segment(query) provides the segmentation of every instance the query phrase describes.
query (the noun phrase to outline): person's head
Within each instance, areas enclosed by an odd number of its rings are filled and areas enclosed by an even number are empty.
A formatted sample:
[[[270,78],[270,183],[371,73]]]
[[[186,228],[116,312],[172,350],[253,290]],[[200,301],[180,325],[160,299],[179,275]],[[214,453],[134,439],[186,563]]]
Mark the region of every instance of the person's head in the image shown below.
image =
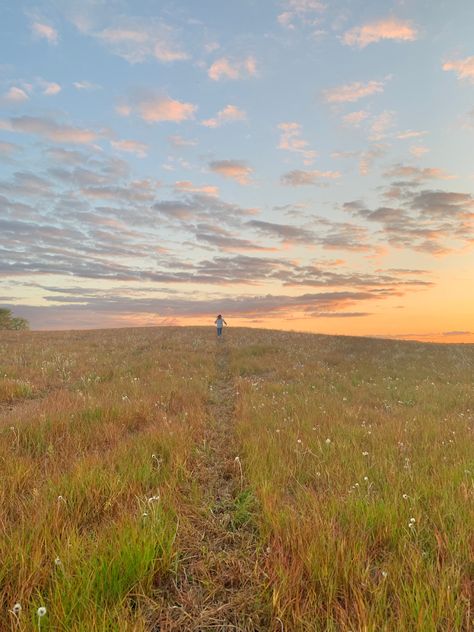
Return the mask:
[[[219,319],[223,318],[222,317],[222,315],[220,314],[216,317]]]

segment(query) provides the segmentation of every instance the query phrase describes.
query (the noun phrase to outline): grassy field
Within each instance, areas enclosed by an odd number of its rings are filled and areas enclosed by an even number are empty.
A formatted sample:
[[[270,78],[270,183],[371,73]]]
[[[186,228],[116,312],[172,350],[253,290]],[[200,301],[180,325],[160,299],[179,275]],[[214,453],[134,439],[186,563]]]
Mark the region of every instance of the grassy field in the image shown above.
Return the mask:
[[[472,631],[473,620],[474,345],[442,345],[229,328],[220,342],[212,329],[149,328],[82,332],[0,332],[0,630],[109,631],[320,631]]]

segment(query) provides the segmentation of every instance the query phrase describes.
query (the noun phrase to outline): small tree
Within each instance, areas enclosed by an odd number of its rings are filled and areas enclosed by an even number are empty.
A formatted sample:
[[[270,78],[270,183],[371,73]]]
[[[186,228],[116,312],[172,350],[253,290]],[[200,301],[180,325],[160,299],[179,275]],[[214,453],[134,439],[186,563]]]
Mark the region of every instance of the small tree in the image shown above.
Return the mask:
[[[0,330],[24,330],[29,329],[29,324],[27,320],[23,318],[19,317],[14,317],[10,309],[4,308],[0,308]]]

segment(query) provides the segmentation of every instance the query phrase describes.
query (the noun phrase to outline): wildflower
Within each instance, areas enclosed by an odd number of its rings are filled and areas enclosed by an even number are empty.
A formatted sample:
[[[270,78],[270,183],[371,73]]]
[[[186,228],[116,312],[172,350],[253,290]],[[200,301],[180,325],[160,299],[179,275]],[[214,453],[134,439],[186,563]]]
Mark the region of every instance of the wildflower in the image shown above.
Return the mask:
[[[402,499],[406,499],[404,500],[408,499],[408,494],[404,493],[402,497],[404,498]]]
[[[47,611],[46,607],[42,606],[38,608],[37,612],[37,616],[40,618],[44,617],[46,615]]]
[[[143,518],[145,518],[149,515],[148,514],[147,512],[143,512],[142,515]]]
[[[301,444],[302,442],[301,438],[300,440],[299,438],[297,441],[298,444]]]
[[[55,565],[58,567],[62,567],[62,562],[60,558],[58,557],[56,557],[54,561]]]
[[[331,439],[329,438],[327,438],[325,442],[329,445],[331,443]]]
[[[369,454],[369,452],[365,451],[363,452],[362,453],[363,456],[368,456]]]
[[[384,571],[381,572],[382,577],[385,578],[388,576],[388,572],[384,570]]]
[[[280,433],[280,429],[278,427],[276,430],[276,433]]]
[[[21,612],[22,608],[21,604],[17,602],[18,603],[15,603],[12,609],[12,611],[17,617]]]
[[[368,482],[367,481],[369,480],[368,476],[364,476],[364,481]]]
[[[61,502],[65,503],[66,502],[64,497],[61,495],[60,494],[57,498],[57,502],[59,503]]]
[[[150,504],[156,501],[159,501],[160,499],[160,495],[158,494],[159,495],[150,496],[152,497],[148,498],[148,503]]]

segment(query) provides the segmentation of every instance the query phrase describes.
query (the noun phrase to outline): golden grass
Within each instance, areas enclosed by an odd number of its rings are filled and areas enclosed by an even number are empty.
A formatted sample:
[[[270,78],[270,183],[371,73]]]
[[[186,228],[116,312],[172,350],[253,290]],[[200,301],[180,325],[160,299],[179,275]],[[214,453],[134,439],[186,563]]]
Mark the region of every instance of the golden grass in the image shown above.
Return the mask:
[[[213,331],[200,328],[152,328],[85,332],[0,332],[0,558],[0,629],[73,631],[150,630],[162,621],[163,629],[211,629],[192,622],[174,628],[168,614],[200,583],[202,602],[215,618],[214,631],[239,620],[242,629],[276,630],[301,631],[470,631],[473,590],[473,490],[474,346],[440,345],[239,329],[228,329],[224,340],[217,342]],[[216,393],[223,351],[227,354],[234,412],[222,438],[215,418],[227,390]],[[196,531],[214,529],[207,517],[213,496],[222,492],[222,481],[229,479],[224,520],[200,542]],[[208,554],[218,539],[233,543],[230,557]],[[226,611],[223,596],[242,610],[242,618]],[[44,604],[48,613],[38,621],[36,610]],[[17,601],[23,608],[18,616],[11,611]],[[219,573],[227,586],[219,592]],[[215,483],[212,473],[212,458],[216,463]],[[219,571],[202,567],[212,562]],[[198,600],[188,610],[197,613]],[[249,541],[256,550],[249,556]],[[186,575],[192,568],[194,583]]]

